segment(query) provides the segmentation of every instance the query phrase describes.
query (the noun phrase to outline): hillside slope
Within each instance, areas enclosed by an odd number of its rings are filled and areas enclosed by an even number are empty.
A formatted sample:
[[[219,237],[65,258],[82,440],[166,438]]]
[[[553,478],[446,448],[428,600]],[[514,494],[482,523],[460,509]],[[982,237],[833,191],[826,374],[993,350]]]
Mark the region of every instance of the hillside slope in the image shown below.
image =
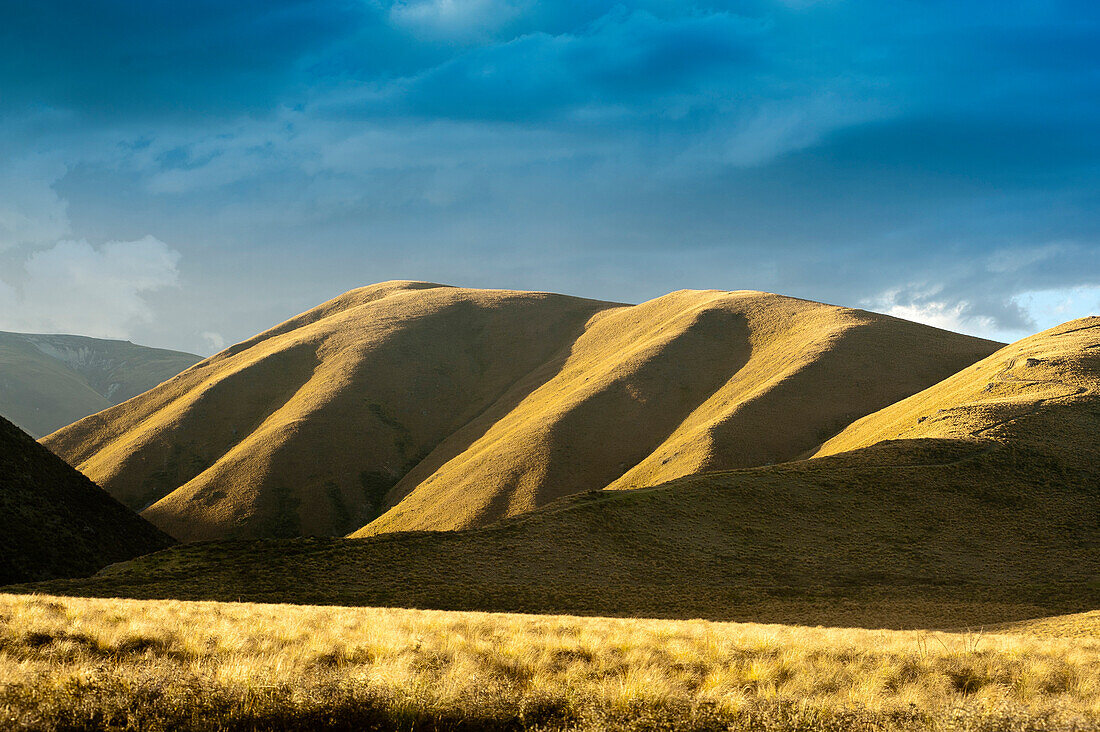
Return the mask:
[[[38,584],[22,590],[71,595],[230,600],[653,617],[695,618],[874,627],[974,627],[1100,607],[1100,513],[1097,498],[1077,484],[1048,487],[1046,471],[1020,477],[1008,451],[987,452],[951,441],[919,444],[891,443],[824,459],[683,478],[663,486],[632,491],[596,491],[568,497],[537,510],[487,527],[457,531],[392,533],[360,539],[310,539],[202,542],[143,557],[83,580]]]
[[[110,496],[7,420],[0,418],[0,584],[91,574],[105,566],[169,546],[173,541]]]
[[[884,441],[842,453],[783,464],[698,475],[635,491],[589,491],[487,527],[459,531],[393,533],[361,539],[316,539],[199,543],[144,557],[87,579],[26,587],[50,593],[427,607],[434,608],[711,618],[892,627],[971,627],[1095,609],[1100,602],[1100,355],[1100,318],[1070,323],[1009,346],[972,367],[972,373],[1013,377],[1016,368],[1043,369],[1041,381],[1060,384],[1054,393],[1007,379],[1027,393],[986,408],[967,405],[966,371],[912,398],[939,416],[957,411],[968,413],[965,433]],[[892,406],[864,420],[865,425],[892,415]]]
[[[791,460],[853,420],[933,383],[991,352],[997,344],[879,315],[756,292],[682,291],[634,307],[541,293],[461,289],[424,283],[392,282],[352,291],[206,361],[138,399],[82,421],[46,438],[46,444],[163,529],[184,540],[359,533],[473,527],[534,509],[562,496],[593,489],[642,487],[702,471]]]
[[[574,343],[565,362],[551,364],[555,373],[516,404],[489,410],[451,442],[445,443],[399,482],[387,500],[392,509],[354,536],[401,530],[469,528],[528,511],[562,496],[600,488],[625,489],[650,486],[695,473],[783,462],[796,457],[854,419],[925,387],[994,350],[995,344],[885,316],[759,292],[681,291],[639,305],[600,313]]]
[[[1096,467],[1091,450],[1097,439],[1093,417],[1098,388],[1096,363],[1100,357],[1100,316],[1072,321],[1014,343],[940,383],[851,424],[813,452],[819,456],[835,454],[892,439],[937,438],[984,440],[1058,453],[1060,462],[1088,471]]]
[[[434,448],[573,341],[593,314],[614,305],[558,295],[451,288],[427,283],[395,282],[354,290],[213,357],[137,399],[88,418],[46,438],[45,443],[130,506],[173,535],[188,540],[227,536],[293,536],[303,534],[344,534],[377,516],[387,489]]]
[[[107,340],[67,335],[44,335],[0,332],[0,413],[33,436],[40,437],[89,415],[125,401],[159,384],[201,360],[199,356],[180,352],[151,348],[123,341]]]

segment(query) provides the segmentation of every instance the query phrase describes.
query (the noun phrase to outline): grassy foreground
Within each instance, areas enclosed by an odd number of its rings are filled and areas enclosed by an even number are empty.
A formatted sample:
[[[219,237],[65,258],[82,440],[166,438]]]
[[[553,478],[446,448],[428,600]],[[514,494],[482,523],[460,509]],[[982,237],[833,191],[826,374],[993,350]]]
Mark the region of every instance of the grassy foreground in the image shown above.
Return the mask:
[[[1091,614],[1010,634],[879,631],[685,621],[532,616],[459,612],[169,601],[144,601],[0,595],[0,729],[659,729],[806,730],[1100,730],[1100,618]],[[1046,637],[1028,632],[1071,627],[1079,638]]]

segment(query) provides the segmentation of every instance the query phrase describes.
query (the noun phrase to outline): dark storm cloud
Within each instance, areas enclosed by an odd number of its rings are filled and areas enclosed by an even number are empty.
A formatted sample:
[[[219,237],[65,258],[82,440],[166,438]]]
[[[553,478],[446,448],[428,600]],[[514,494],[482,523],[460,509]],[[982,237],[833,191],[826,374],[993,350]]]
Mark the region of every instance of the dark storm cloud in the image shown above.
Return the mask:
[[[170,112],[185,116],[263,108],[274,104],[297,79],[294,72],[310,53],[321,51],[347,34],[349,28],[370,19],[359,3],[306,0],[250,0],[226,2],[215,0],[99,0],[92,2],[45,0],[38,2],[5,2],[0,33],[0,76],[3,92],[0,102],[8,111],[24,106],[58,107],[89,114],[122,117]]]
[[[728,86],[762,63],[756,43],[763,34],[762,24],[723,14],[664,20],[645,12],[628,13],[620,8],[584,29],[582,34],[551,35],[537,32],[505,43],[469,51],[395,87],[400,97],[399,107],[422,115],[461,118],[528,120],[573,111],[588,106],[607,107],[644,105],[649,113],[660,113],[651,107],[653,100],[671,94],[684,98],[703,93],[719,74]]]
[[[1100,7],[1090,2],[1002,2],[746,0],[739,2],[473,0],[196,2],[0,2],[0,194],[0,276],[17,292],[31,253],[59,238],[138,242],[149,234],[179,253],[180,288],[144,295],[160,315],[140,333],[164,344],[202,348],[166,334],[222,329],[231,341],[343,288],[386,277],[422,277],[478,285],[532,287],[635,300],[684,286],[753,287],[883,309],[990,333],[1018,333],[1040,325],[1039,310],[1071,289],[1079,310],[1100,281]]]

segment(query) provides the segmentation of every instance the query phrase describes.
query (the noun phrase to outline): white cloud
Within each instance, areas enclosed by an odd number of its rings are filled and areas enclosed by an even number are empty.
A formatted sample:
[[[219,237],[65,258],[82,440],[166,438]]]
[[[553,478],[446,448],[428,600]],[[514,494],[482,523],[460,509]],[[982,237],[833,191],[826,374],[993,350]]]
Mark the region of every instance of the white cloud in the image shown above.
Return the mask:
[[[85,241],[61,241],[51,248],[34,252],[25,261],[21,278],[17,282],[0,283],[0,329],[23,331],[73,333],[105,338],[128,338],[133,327],[153,321],[155,315],[145,297],[149,292],[177,285],[179,253],[153,237],[148,236],[136,241],[107,243],[97,249]]]
[[[997,322],[992,317],[975,314],[972,304],[966,300],[954,300],[943,295],[942,288],[932,288],[921,291],[903,290],[890,290],[870,299],[863,301],[862,305],[877,312],[951,331],[989,338],[997,338]]]
[[[1079,287],[1027,291],[1012,298],[1037,325],[1039,330],[1045,330],[1070,320],[1092,315],[1100,315],[1100,285],[1077,286]]]
[[[69,233],[69,224],[66,203],[52,187],[65,173],[66,167],[54,157],[42,155],[32,155],[0,165],[0,251],[22,245],[32,245],[56,241]]]
[[[985,316],[976,316],[969,313],[971,307],[969,302],[963,301],[952,303],[944,301],[931,301],[922,303],[896,304],[890,306],[885,310],[886,314],[952,331],[973,334],[989,334],[996,328],[992,318]]]
[[[208,331],[201,333],[201,337],[211,352],[219,352],[225,348],[226,342],[224,336],[220,333]]]
[[[1024,291],[1003,300],[1001,310],[1019,315],[1009,323],[980,312],[989,309],[989,303],[981,310],[968,300],[952,298],[940,287],[922,289],[914,288],[890,290],[864,301],[862,305],[878,312],[954,331],[1006,342],[1011,342],[1074,319],[1100,314],[1100,285],[1085,285],[1074,287]]]

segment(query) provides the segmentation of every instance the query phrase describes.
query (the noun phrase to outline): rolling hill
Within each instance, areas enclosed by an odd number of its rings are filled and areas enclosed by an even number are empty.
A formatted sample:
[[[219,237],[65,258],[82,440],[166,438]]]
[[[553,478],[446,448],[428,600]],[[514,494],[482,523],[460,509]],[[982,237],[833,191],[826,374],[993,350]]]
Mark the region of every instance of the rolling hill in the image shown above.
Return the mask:
[[[936,438],[992,441],[999,444],[1012,445],[1014,449],[1056,453],[1060,464],[1088,473],[1096,468],[1096,424],[1097,364],[1100,360],[1100,316],[1074,321],[1014,343],[940,383],[851,424],[813,453],[819,456],[835,454],[892,439]]]
[[[814,459],[689,476],[640,490],[584,492],[489,526],[457,531],[392,533],[360,539],[314,539],[208,542],[181,546],[105,570],[93,578],[22,588],[61,594],[391,606],[661,617],[688,617],[876,627],[971,627],[1095,609],[1100,603],[1100,361],[1100,317],[1068,323],[1005,348],[929,389],[869,416],[826,443]]]
[[[860,417],[929,386],[992,352],[999,345],[881,315],[756,292],[679,291],[634,307],[543,293],[464,289],[416,282],[391,282],[352,291],[211,358],[141,397],[76,423],[46,438],[44,443],[161,528],[184,540],[380,533],[407,530],[472,528],[526,512],[565,496],[590,490],[639,488],[706,471],[747,467],[792,460]]]
[[[0,584],[91,574],[105,566],[164,548],[175,542],[125,507],[7,420],[0,418]]]
[[[157,385],[201,360],[198,355],[141,346],[129,342],[68,335],[44,335],[0,332],[0,413],[33,436],[40,437],[91,414],[121,403]]]

